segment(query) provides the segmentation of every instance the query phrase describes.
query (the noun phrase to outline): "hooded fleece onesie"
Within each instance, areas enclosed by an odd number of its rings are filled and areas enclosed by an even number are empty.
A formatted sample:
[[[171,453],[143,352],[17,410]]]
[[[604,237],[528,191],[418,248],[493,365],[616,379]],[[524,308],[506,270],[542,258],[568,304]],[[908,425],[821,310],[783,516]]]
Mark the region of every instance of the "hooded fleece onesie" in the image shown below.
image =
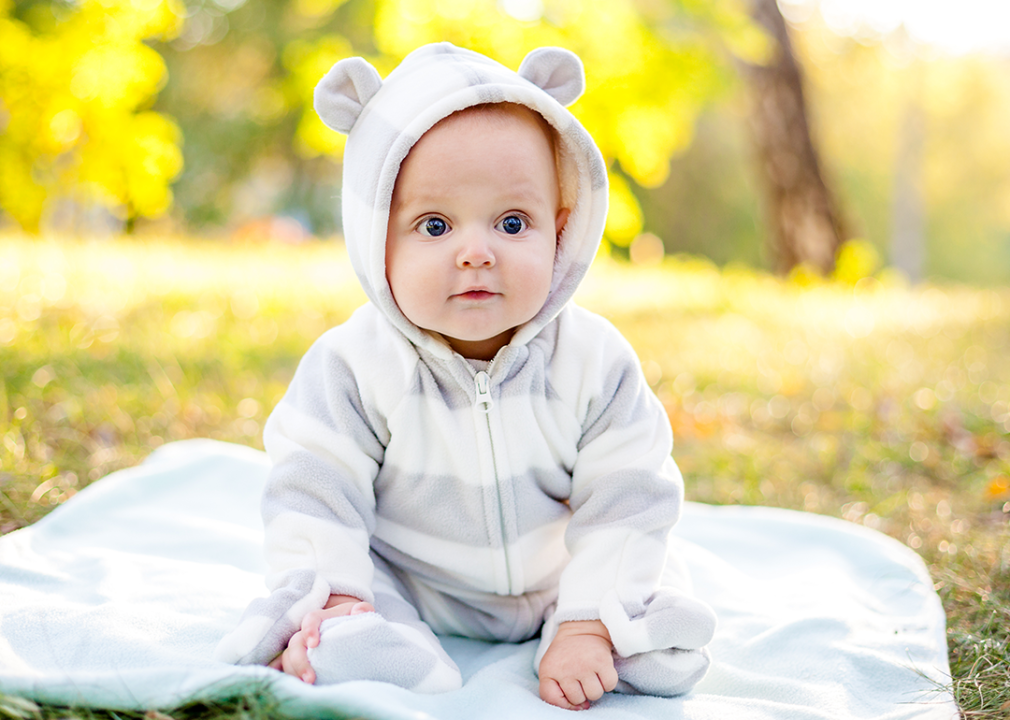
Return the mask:
[[[352,595],[373,604],[377,612],[328,619],[308,657],[320,683],[359,679],[387,681],[422,693],[460,688],[460,673],[433,633],[514,642],[541,635],[536,668],[561,622],[600,619],[611,634],[620,691],[668,696],[687,692],[706,672],[715,618],[709,606],[693,597],[686,573],[668,551],[668,534],[678,518],[683,498],[683,480],[671,456],[672,433],[663,408],[644,381],[636,355],[624,338],[604,319],[569,302],[597,252],[606,216],[607,173],[599,151],[580,123],[565,109],[585,87],[581,61],[567,50],[545,47],[529,53],[516,73],[483,56],[442,42],[416,49],[385,80],[361,57],[339,61],[316,87],[315,108],[329,127],[348,134],[344,158],[342,207],[347,251],[369,300],[345,323],[323,334],[302,359],[290,387],[266,424],[263,441],[274,464],[263,499],[269,596],[252,601],[238,627],[221,641],[216,657],[235,664],[267,663],[283,650],[307,613],[323,607],[330,594]],[[438,336],[413,325],[397,307],[385,275],[385,243],[391,199],[400,164],[423,133],[449,114],[476,104],[514,102],[541,114],[555,131],[562,206],[571,210],[558,245],[551,288],[544,306],[489,363],[465,360]]]

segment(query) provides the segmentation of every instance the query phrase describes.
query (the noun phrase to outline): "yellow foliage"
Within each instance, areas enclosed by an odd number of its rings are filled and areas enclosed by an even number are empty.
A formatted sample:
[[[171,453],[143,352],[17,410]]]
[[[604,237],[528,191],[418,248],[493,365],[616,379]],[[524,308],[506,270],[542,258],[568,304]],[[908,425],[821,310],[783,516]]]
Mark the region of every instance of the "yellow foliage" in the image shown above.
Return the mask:
[[[835,270],[832,274],[833,279],[846,284],[854,285],[862,279],[872,277],[880,266],[881,262],[880,254],[871,243],[863,239],[850,239],[841,246],[837,254]]]
[[[312,17],[318,17],[327,15],[333,12],[338,7],[346,0],[296,0],[295,5],[296,11],[303,16]]]
[[[346,137],[326,127],[312,108],[312,98],[315,86],[336,61],[354,54],[351,45],[342,37],[330,36],[316,43],[296,41],[286,47],[281,60],[289,72],[287,83],[289,92],[308,106],[302,115],[296,134],[296,148],[302,155],[310,157],[322,154],[342,155]]]
[[[59,19],[52,17],[34,27],[10,17],[10,4],[0,1],[0,115],[7,124],[0,138],[0,159],[6,171],[0,176],[0,206],[26,229],[36,229],[48,205],[65,198],[83,205],[99,202],[121,216],[156,215],[169,207],[171,195],[167,185],[181,171],[180,132],[171,120],[154,112],[136,113],[163,85],[167,71],[159,54],[141,42],[146,38],[168,38],[178,31],[184,10],[178,0],[82,0],[73,12]]]
[[[745,0],[726,0],[722,2],[710,3],[703,0],[692,0],[691,4],[697,6],[697,11],[710,13],[715,20],[714,24],[721,28],[721,39],[735,56],[748,63],[761,65],[771,61],[777,46],[761,27],[750,21],[747,7],[750,3]]]
[[[643,222],[642,213],[637,200],[625,180],[619,175],[611,174],[609,189],[609,205],[605,231],[607,238],[614,244],[627,248],[641,231]]]
[[[749,20],[741,0],[683,1],[676,3],[644,3],[639,0],[544,0],[541,13],[536,16],[537,4],[489,0],[376,0],[373,40],[380,55],[367,57],[384,77],[407,53],[428,42],[447,41],[485,54],[514,69],[533,48],[549,45],[565,47],[579,54],[586,67],[587,91],[571,109],[595,139],[609,165],[618,162],[622,170],[641,186],[657,186],[667,178],[669,158],[684,149],[691,140],[694,120],[702,105],[729,84],[728,66],[711,41],[716,38],[746,59],[760,56],[767,44],[764,36]],[[311,109],[311,89],[333,61],[356,53],[338,39],[328,36],[311,47],[305,44],[284,58],[306,111],[298,131],[299,144],[305,153],[341,154],[343,143],[317,121]],[[627,245],[641,230],[641,212],[625,185],[612,193],[612,214],[624,212],[622,217],[607,224],[612,241]]]
[[[810,288],[815,287],[823,283],[822,277],[817,269],[805,263],[799,263],[790,270],[788,277],[789,282],[803,288]]]

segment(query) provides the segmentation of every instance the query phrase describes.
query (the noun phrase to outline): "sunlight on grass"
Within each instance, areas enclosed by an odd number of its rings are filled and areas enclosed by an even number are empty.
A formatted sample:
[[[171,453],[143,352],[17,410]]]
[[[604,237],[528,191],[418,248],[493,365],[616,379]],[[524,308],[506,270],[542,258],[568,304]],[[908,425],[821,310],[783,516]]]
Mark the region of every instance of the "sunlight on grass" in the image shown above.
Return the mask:
[[[315,245],[297,249],[266,246],[247,249],[197,242],[33,242],[17,238],[0,240],[0,439],[3,443],[0,532],[33,521],[84,485],[120,467],[133,465],[162,442],[201,435],[257,445],[262,421],[283,392],[298,359],[312,339],[350,314],[365,299],[340,247]]]
[[[957,697],[968,713],[991,718],[1010,697],[1006,681],[1010,608],[1010,292],[956,287],[915,287],[865,278],[854,285],[817,283],[806,286],[742,269],[718,269],[704,261],[670,257],[661,265],[643,269],[601,259],[581,287],[578,302],[609,317],[638,350],[646,377],[669,412],[676,439],[675,455],[686,477],[688,498],[706,502],[774,505],[832,515],[887,533],[918,551],[927,561],[950,618],[951,657]],[[34,522],[90,482],[143,459],[155,446],[188,437],[210,437],[259,446],[262,423],[285,389],[303,352],[325,329],[346,319],[365,299],[340,244],[233,246],[189,240],[36,241],[9,235],[0,239],[0,533]]]

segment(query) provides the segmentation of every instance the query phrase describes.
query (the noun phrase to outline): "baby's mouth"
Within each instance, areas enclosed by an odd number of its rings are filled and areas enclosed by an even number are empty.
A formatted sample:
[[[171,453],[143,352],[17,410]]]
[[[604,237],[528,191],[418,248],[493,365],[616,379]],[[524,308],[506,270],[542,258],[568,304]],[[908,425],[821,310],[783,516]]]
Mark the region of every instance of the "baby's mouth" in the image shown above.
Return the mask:
[[[493,297],[497,294],[483,289],[473,289],[458,294],[454,297],[465,300],[475,301],[486,300]]]

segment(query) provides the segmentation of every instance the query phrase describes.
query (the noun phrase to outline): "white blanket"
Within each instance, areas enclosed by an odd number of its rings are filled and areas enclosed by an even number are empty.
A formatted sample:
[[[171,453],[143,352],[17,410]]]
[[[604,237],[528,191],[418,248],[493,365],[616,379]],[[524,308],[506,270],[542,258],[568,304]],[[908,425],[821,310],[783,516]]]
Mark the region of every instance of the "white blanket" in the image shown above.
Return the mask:
[[[446,637],[443,644],[461,668],[465,683],[461,691],[425,697],[382,683],[356,682],[314,688],[264,667],[233,667],[210,659],[217,641],[234,626],[250,598],[263,593],[259,499],[268,466],[264,453],[206,439],[167,444],[139,467],[114,474],[87,488],[37,524],[0,538],[0,692],[53,703],[118,708],[163,708],[265,688],[283,700],[283,712],[298,717],[344,714],[368,718],[457,720],[572,717],[540,701],[531,662],[537,641],[512,646]],[[675,699],[607,694],[588,712],[601,718],[652,718],[696,720],[954,719],[958,712],[949,691],[938,689],[949,681],[943,610],[920,558],[901,544],[881,534],[838,520],[774,508],[689,506],[675,531],[699,593],[718,613],[721,623],[711,647],[714,666],[692,694]]]

